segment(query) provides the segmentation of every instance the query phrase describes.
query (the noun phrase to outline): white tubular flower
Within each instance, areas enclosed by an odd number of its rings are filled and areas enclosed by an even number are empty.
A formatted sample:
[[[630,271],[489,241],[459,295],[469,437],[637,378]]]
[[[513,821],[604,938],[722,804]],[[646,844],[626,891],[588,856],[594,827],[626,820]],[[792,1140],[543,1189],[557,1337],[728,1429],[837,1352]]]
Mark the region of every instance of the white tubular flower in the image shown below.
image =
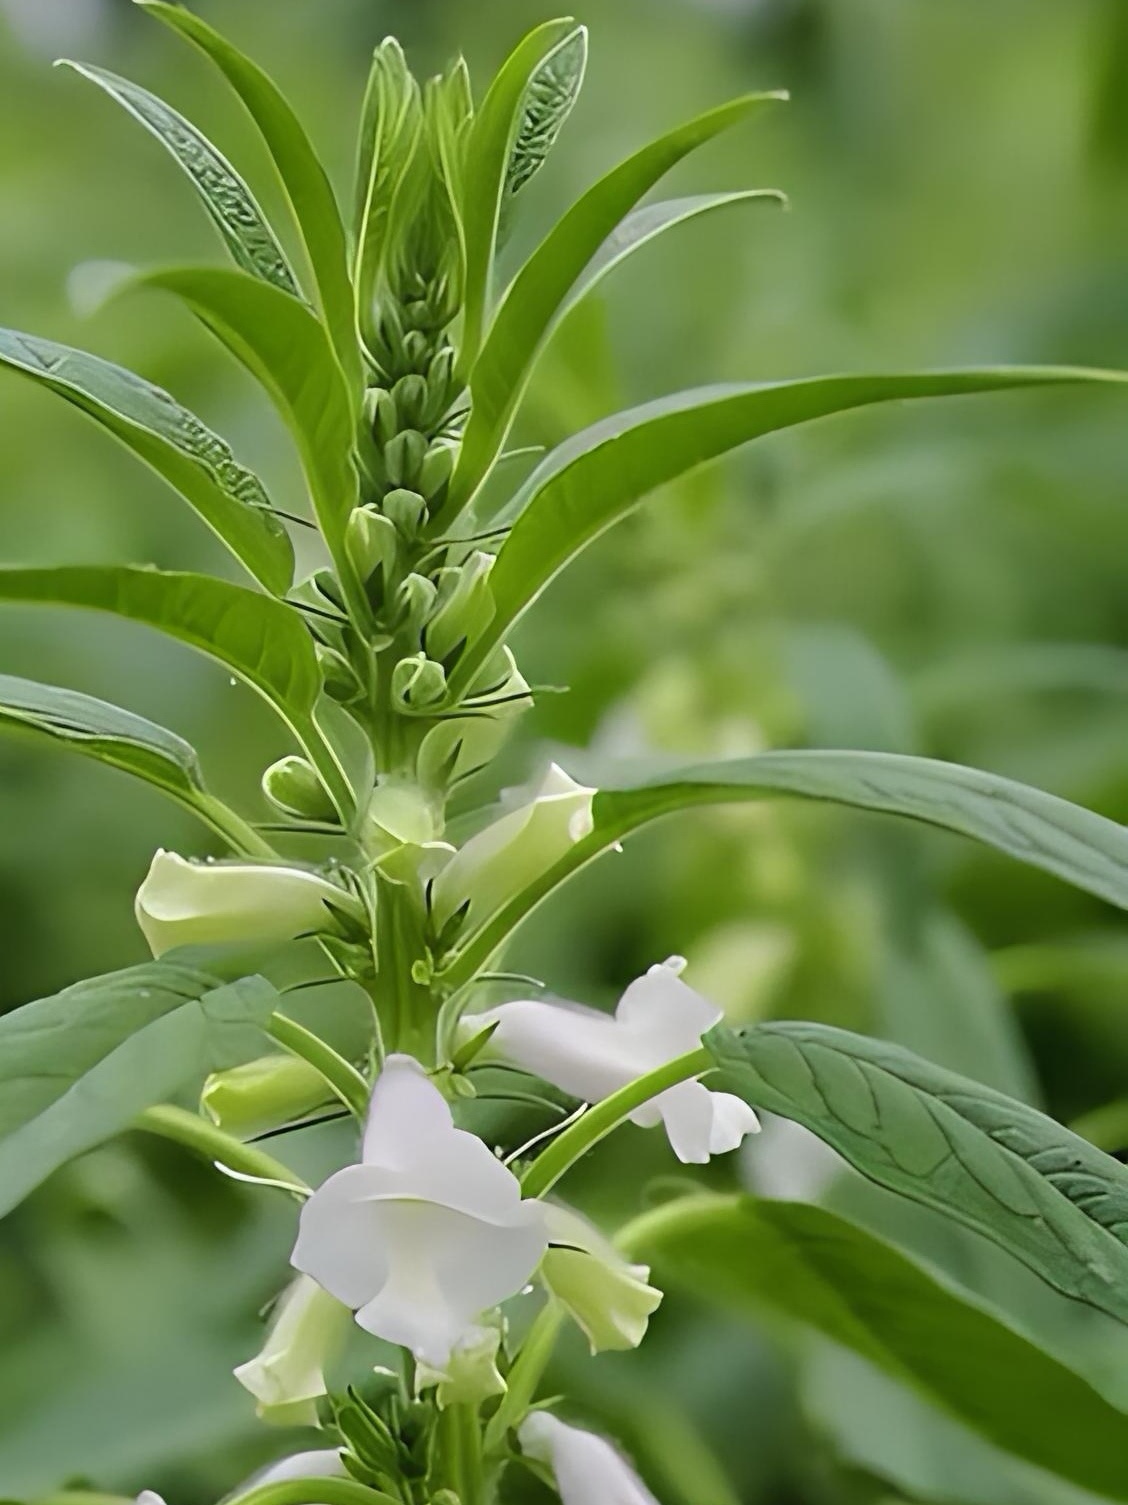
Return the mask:
[[[658,1505],[657,1500],[618,1451],[604,1438],[564,1423],[547,1412],[539,1411],[529,1415],[517,1431],[523,1452],[531,1458],[548,1466],[553,1473],[563,1505]]]
[[[230,942],[284,942],[309,932],[335,928],[331,905],[339,910],[357,911],[355,900],[343,889],[311,871],[296,867],[238,862],[191,862],[170,851],[158,850],[135,899],[135,915],[155,958],[179,946],[220,944]]]
[[[439,927],[468,902],[468,928],[474,927],[556,862],[593,830],[592,802],[597,791],[578,784],[553,763],[530,801],[521,803],[467,841],[436,878],[432,889],[432,912]]]
[[[663,1300],[663,1293],[648,1284],[649,1266],[629,1264],[599,1230],[573,1210],[554,1204],[545,1204],[551,1244],[539,1270],[540,1281],[584,1331],[594,1352],[635,1349],[645,1336],[649,1317]]]
[[[406,1055],[389,1056],[373,1090],[360,1163],[333,1174],[304,1205],[292,1263],[356,1313],[357,1324],[374,1335],[406,1347],[431,1368],[445,1370],[453,1347],[477,1325],[477,1318],[522,1289],[542,1259],[548,1240],[542,1204],[522,1200],[518,1181],[475,1135],[454,1128],[449,1106],[418,1063]]]
[[[142,1490],[135,1498],[135,1505],[166,1505],[164,1498],[154,1491],[150,1490]]]
[[[648,1072],[698,1048],[703,1034],[722,1019],[722,1011],[680,980],[681,958],[655,966],[626,989],[613,1016],[569,1003],[519,1000],[462,1021],[463,1038],[469,1038],[493,1024],[497,1025],[486,1050],[500,1055],[585,1102],[598,1102]],[[663,1123],[675,1154],[684,1163],[706,1163],[712,1155],[731,1151],[760,1126],[754,1111],[732,1094],[711,1091],[698,1081],[685,1081],[661,1093],[631,1115],[632,1122],[647,1128]]]
[[[323,1369],[342,1337],[349,1310],[320,1288],[310,1277],[301,1275],[279,1298],[263,1349],[254,1358],[233,1370],[235,1378],[258,1400],[258,1416],[269,1423],[286,1426],[317,1425],[317,1400],[328,1393]]]

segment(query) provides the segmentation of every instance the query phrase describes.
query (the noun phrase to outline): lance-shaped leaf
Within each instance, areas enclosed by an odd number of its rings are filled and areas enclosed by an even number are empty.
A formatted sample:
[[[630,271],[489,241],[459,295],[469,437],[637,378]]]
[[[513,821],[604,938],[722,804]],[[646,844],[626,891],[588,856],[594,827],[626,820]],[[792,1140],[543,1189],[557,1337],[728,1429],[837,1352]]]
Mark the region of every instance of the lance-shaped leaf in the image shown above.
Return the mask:
[[[67,59],[64,64],[99,86],[147,129],[165,147],[189,177],[239,267],[292,295],[300,296],[297,281],[281,247],[246,182],[206,137],[189,121],[161,99],[140,86],[103,69]]]
[[[322,309],[339,360],[352,388],[359,389],[363,380],[354,323],[345,234],[337,201],[322,163],[297,115],[269,75],[193,12],[162,0],[136,0],[137,4],[189,40],[221,71],[253,120],[268,149],[304,243],[317,286]]]
[[[775,384],[724,386],[693,390],[628,410],[589,427],[552,451],[496,520],[514,524],[499,553],[490,581],[497,608],[487,630],[460,662],[451,683],[458,693],[464,690],[517,619],[567,564],[656,488],[756,438],[821,417],[879,403],[915,398],[952,396],[1067,383],[1128,384],[1124,373],[1065,367],[1006,367],[895,375],[851,375],[814,378]]]
[[[279,1000],[275,989],[259,976],[225,985],[205,973],[169,962],[151,963],[77,984],[54,996],[19,1008],[0,1019],[0,1216],[7,1212],[63,1163],[128,1128],[138,1114],[184,1090],[197,1090],[210,1072],[230,1068],[264,1054],[265,1028]]]
[[[137,279],[134,284],[174,293],[262,384],[290,429],[300,453],[317,516],[331,548],[339,543],[345,523],[357,502],[358,482],[352,459],[355,439],[350,393],[326,330],[310,308],[278,290],[232,270],[186,267],[154,272]]]
[[[477,354],[488,315],[500,215],[513,149],[524,118],[524,106],[531,82],[556,53],[571,46],[581,29],[569,18],[547,22],[530,32],[518,45],[494,79],[471,128],[467,146],[462,213],[467,258],[464,327],[462,343],[463,359],[469,364]]]
[[[103,611],[153,627],[212,656],[259,691],[291,724],[307,722],[320,690],[321,677],[313,642],[298,613],[292,607],[245,588],[203,575],[126,566],[68,566],[51,568],[0,569],[0,602],[64,605]]]
[[[164,391],[131,372],[85,352],[16,331],[0,330],[0,364],[48,388],[90,415],[177,490],[264,587],[276,594],[283,594],[293,581],[294,549],[280,519],[272,513],[268,497],[258,477],[237,462],[228,444]]]
[[[838,1151],[861,1173],[894,1192],[943,1213],[1008,1250],[1056,1289],[1128,1323],[1128,1169],[1033,1108],[893,1045],[828,1026],[785,1020],[732,1032],[721,1026],[707,1033],[703,1042],[723,1071],[709,1082],[735,1092],[753,1104],[803,1124]]]
[[[1100,1495],[1128,1500],[1128,1418],[1084,1379],[986,1307],[861,1228],[818,1206],[715,1196],[694,1196],[662,1206],[633,1225],[630,1256],[654,1262],[659,1282],[674,1281],[696,1295],[756,1314],[778,1314],[811,1328],[856,1353],[898,1381],[908,1384],[1004,1449]]]
[[[558,321],[626,256],[681,220],[725,201],[719,194],[649,207],[621,224],[640,199],[681,160],[714,137],[786,96],[769,94],[744,97],[689,121],[638,151],[597,182],[571,207],[521,269],[503,299],[470,376],[472,410],[452,490],[452,510],[468,503],[501,449],[541,349]]]
[[[0,725],[31,736],[43,738],[97,761],[145,780],[196,814],[240,852],[270,851],[252,829],[205,789],[196,749],[174,733],[125,709],[78,692],[0,674]]]
[[[451,966],[460,977],[482,963],[536,905],[581,867],[652,821],[694,806],[742,803],[780,796],[809,799],[910,818],[973,838],[1123,908],[1128,908],[1128,828],[1061,798],[984,771],[942,761],[905,755],[856,751],[799,750],[772,752],[744,759],[673,769],[625,788],[601,788],[592,802],[593,828],[565,856],[487,921]]]

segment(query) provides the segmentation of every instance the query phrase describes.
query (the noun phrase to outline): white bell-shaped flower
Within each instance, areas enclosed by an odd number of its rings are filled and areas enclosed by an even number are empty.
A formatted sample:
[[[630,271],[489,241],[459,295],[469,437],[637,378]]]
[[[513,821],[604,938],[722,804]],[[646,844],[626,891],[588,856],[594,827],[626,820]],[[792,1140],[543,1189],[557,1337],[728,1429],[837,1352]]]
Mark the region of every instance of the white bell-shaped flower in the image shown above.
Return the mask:
[[[517,1431],[523,1453],[548,1466],[554,1477],[563,1505],[658,1505],[657,1500],[613,1445],[600,1436],[566,1424],[547,1412],[537,1411],[528,1416]]]
[[[473,929],[565,855],[593,829],[592,802],[597,791],[579,784],[553,763],[530,799],[519,794],[509,797],[520,802],[465,843],[435,878],[431,896],[432,914],[440,929],[454,913],[467,904],[467,929]]]
[[[408,1349],[433,1368],[445,1369],[453,1347],[476,1326],[478,1317],[521,1290],[540,1263],[549,1242],[541,1204],[522,1200],[518,1181],[476,1136],[455,1128],[448,1104],[417,1062],[405,1055],[389,1056],[373,1090],[360,1164],[345,1168],[329,1178],[304,1205],[292,1263],[354,1312],[361,1328]]]
[[[317,1400],[328,1392],[324,1372],[343,1335],[343,1326],[349,1315],[348,1309],[325,1292],[314,1280],[304,1275],[297,1278],[279,1298],[263,1348],[257,1356],[233,1370],[235,1378],[257,1399],[259,1416],[270,1423],[289,1426],[317,1424]]]
[[[462,1020],[462,1038],[467,1040],[492,1025],[496,1026],[486,1049],[502,1056],[586,1103],[600,1101],[643,1075],[699,1047],[702,1035],[722,1019],[722,1011],[680,980],[681,958],[652,967],[626,989],[613,1016],[566,1002],[519,1000]],[[691,1079],[661,1093],[630,1115],[633,1122],[647,1128],[663,1123],[675,1154],[684,1163],[705,1163],[711,1156],[736,1149],[746,1135],[760,1128],[752,1108],[731,1094],[713,1091]]]
[[[176,947],[241,942],[283,942],[311,932],[338,929],[333,911],[358,912],[355,899],[343,889],[306,868],[239,862],[191,862],[172,852],[158,850],[135,899],[135,915],[155,958]]]
[[[250,1478],[237,1492],[241,1494],[250,1488],[269,1484],[286,1482],[298,1479],[348,1477],[348,1472],[343,1463],[339,1449],[313,1449],[289,1455],[261,1469]]]

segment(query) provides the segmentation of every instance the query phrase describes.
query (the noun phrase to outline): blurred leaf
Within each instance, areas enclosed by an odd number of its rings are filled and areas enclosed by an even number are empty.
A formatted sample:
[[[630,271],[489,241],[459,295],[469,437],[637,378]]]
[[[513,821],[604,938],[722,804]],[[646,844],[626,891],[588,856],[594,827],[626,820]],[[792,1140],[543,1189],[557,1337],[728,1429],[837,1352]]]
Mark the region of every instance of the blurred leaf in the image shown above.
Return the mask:
[[[98,85],[157,138],[189,176],[237,264],[248,273],[288,293],[300,296],[299,286],[282,249],[247,184],[226,159],[191,122],[149,91],[104,69],[67,59],[63,64]]]
[[[705,1043],[724,1073],[723,1081],[753,1104],[799,1122],[825,1140],[868,1178],[979,1232],[1021,1260],[1056,1289],[1128,1323],[1128,1170],[1037,1110],[892,1045],[828,1026],[787,1021],[756,1026],[734,1033],[719,1027],[705,1036]]]
[[[16,331],[0,330],[0,363],[48,388],[90,415],[177,489],[264,587],[276,594],[285,593],[293,580],[294,550],[281,521],[271,512],[269,499],[258,477],[237,462],[228,444],[164,391],[131,372],[84,352]]]
[[[513,142],[505,176],[501,214],[504,220],[507,202],[516,196],[541,170],[579,98],[588,61],[588,36],[586,28],[580,27],[569,36],[564,44],[554,49],[532,75],[523,99],[521,119]]]
[[[216,658],[260,692],[286,718],[304,719],[309,716],[320,690],[321,679],[313,643],[298,613],[287,605],[234,584],[187,572],[166,572],[131,566],[66,566],[54,568],[0,569],[0,601],[74,606],[103,611],[151,626]]]
[[[279,1001],[277,991],[261,977],[218,986],[213,978],[172,963],[155,962],[80,984],[3,1016],[0,1029],[0,1215],[7,1212],[60,1165],[128,1127],[141,1112],[190,1086],[196,1089],[210,1072],[238,1065],[264,1053],[264,1028]]]
[[[656,1262],[660,1280],[667,1276],[708,1299],[787,1315],[851,1349],[900,1381],[910,1383],[999,1446],[1099,1494],[1128,1499],[1128,1415],[1112,1406],[1084,1379],[984,1307],[940,1281],[897,1250],[858,1227],[817,1206],[708,1196],[672,1203],[642,1219],[630,1244],[631,1255]]]
[[[466,650],[454,677],[460,689],[469,684],[511,627],[553,579],[590,543],[628,514],[656,488],[763,435],[837,413],[884,402],[1073,383],[1126,384],[1128,377],[1119,373],[1064,367],[1003,368],[894,375],[831,376],[779,383],[710,387],[682,392],[609,417],[561,444],[547,457],[496,520],[514,524],[499,553],[490,579],[496,610],[487,630]]]
[[[346,239],[338,205],[330,181],[300,120],[271,78],[203,20],[184,7],[159,0],[135,0],[143,8],[195,44],[222,71],[260,131],[291,206],[317,282],[321,304],[341,366],[352,388],[359,389],[363,380],[355,329],[352,292],[348,272]]]
[[[351,395],[325,329],[307,305],[281,291],[238,272],[205,268],[182,268],[144,274],[134,285],[157,288],[179,297],[265,388],[294,436],[303,463],[318,519],[331,546],[338,539],[357,499],[358,483],[352,459],[355,440]]]

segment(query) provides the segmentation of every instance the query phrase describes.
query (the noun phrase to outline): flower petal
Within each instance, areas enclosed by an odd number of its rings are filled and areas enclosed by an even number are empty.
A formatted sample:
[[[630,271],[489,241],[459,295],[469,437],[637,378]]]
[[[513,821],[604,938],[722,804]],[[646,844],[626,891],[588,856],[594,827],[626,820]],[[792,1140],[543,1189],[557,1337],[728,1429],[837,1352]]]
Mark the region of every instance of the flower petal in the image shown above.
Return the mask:
[[[652,966],[644,975],[630,984],[621,997],[615,1013],[615,1020],[637,1040],[640,1051],[655,1067],[697,1048],[704,1033],[718,1023],[724,1015],[719,1008],[683,982],[678,975],[679,964],[672,961]]]
[[[311,1277],[332,1296],[354,1310],[375,1298],[383,1288],[390,1274],[388,1255],[381,1241],[383,1222],[380,1203],[371,1199],[386,1187],[379,1169],[362,1165],[348,1167],[332,1175],[303,1206],[299,1223],[299,1234],[290,1260],[295,1268]]]
[[[528,1456],[548,1464],[552,1468],[563,1505],[658,1505],[657,1501],[619,1452],[605,1439],[587,1431],[567,1425],[547,1412],[539,1411],[529,1415],[517,1432],[522,1449]]]
[[[629,1040],[612,1016],[569,1003],[520,1000],[502,1005],[467,1022],[477,1033],[493,1022],[497,1026],[487,1048],[585,1102],[598,1102],[642,1073]]]

